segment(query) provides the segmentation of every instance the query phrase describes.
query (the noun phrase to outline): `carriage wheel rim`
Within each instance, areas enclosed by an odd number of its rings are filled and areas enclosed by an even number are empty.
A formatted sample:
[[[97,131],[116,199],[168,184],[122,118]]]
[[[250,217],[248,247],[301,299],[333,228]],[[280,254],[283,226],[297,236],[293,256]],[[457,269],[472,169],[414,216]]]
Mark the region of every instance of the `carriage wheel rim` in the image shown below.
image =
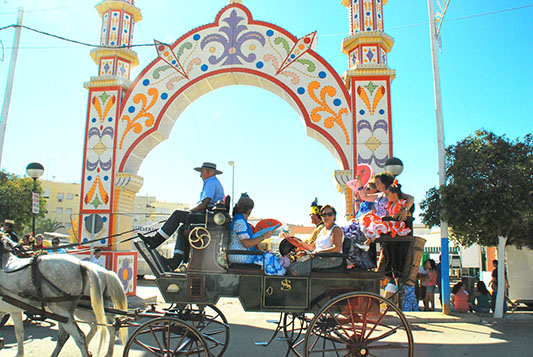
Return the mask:
[[[209,349],[205,340],[202,335],[197,329],[183,321],[175,317],[169,316],[165,316],[152,319],[146,322],[137,328],[129,338],[124,349],[123,357],[128,357],[130,351],[134,346],[139,347],[157,356],[167,356],[192,355],[210,357]],[[142,338],[150,335],[154,339],[147,342]],[[172,337],[173,332],[178,337]],[[159,333],[162,336],[158,337]]]
[[[305,337],[305,356],[321,354],[326,355],[335,351],[335,355],[358,356],[362,357],[370,355],[375,356],[375,351],[386,350],[393,350],[397,354],[402,350],[406,350],[406,356],[413,357],[414,344],[411,330],[407,321],[401,310],[389,300],[377,294],[362,292],[350,292],[336,297],[330,300],[319,311],[311,321]],[[395,336],[401,338],[400,342],[394,341]],[[352,311],[352,306],[356,306],[360,309]],[[393,335],[393,341],[386,340]],[[390,325],[391,319],[394,323]]]

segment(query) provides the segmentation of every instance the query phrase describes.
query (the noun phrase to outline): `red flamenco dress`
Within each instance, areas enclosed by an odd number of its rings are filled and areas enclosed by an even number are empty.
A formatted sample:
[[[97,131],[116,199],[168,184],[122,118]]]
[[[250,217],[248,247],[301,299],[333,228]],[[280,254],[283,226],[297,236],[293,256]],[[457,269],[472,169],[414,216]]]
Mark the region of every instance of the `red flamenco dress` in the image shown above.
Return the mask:
[[[411,232],[411,229],[406,227],[405,222],[399,221],[385,221],[380,217],[373,213],[370,213],[362,217],[362,223],[361,227],[365,235],[369,238],[375,239],[380,237],[383,234],[389,233],[393,238],[397,235],[404,236]],[[387,216],[396,216],[407,204],[406,200],[400,200],[396,202],[388,202],[386,206]]]

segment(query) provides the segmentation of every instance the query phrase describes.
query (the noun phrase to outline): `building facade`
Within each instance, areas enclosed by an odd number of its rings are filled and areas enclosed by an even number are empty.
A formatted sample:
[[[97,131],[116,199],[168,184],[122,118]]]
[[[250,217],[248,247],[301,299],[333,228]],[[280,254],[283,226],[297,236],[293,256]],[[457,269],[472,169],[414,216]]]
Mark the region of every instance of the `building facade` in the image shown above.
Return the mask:
[[[81,187],[80,183],[68,183],[45,180],[40,180],[43,191],[42,195],[46,202],[47,213],[45,217],[61,224],[65,227],[56,232],[70,235],[72,226],[77,224],[79,217],[80,197],[79,195]],[[163,224],[161,221],[166,220],[171,213],[175,210],[189,210],[189,204],[173,202],[158,201],[155,196],[136,196],[134,200],[134,209],[132,213],[133,225],[133,229],[140,231],[148,231]]]

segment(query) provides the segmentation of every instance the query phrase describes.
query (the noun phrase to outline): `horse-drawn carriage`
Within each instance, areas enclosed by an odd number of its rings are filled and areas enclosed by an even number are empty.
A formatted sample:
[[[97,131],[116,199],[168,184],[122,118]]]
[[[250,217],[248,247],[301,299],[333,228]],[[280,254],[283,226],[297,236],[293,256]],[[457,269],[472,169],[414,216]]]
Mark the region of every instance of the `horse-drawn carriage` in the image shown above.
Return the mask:
[[[311,269],[309,276],[267,276],[260,265],[253,264],[245,265],[228,263],[228,256],[235,254],[263,254],[259,251],[233,251],[228,249],[231,221],[228,205],[219,204],[205,214],[205,223],[192,225],[188,239],[192,249],[187,269],[180,272],[167,272],[158,251],[149,249],[142,240],[133,243],[151,268],[162,295],[170,307],[161,309],[151,307],[144,310],[126,311],[115,302],[115,309],[105,308],[108,323],[102,323],[103,315],[93,323],[108,327],[112,337],[115,330],[135,327],[126,342],[123,355],[128,356],[139,351],[159,356],[195,355],[200,356],[222,356],[228,346],[230,329],[227,319],[215,305],[221,297],[234,297],[239,299],[245,311],[262,312],[279,312],[280,316],[270,341],[258,343],[266,346],[279,335],[278,339],[287,342],[287,352],[302,356],[317,354],[324,356],[365,356],[400,355],[413,356],[414,344],[410,327],[400,308],[392,300],[401,306],[401,298],[387,299],[380,295],[382,283],[394,279],[399,286],[414,283],[425,240],[415,237],[380,238],[381,258],[377,271],[348,270],[346,265],[328,269]],[[7,300],[8,296],[1,294],[4,301],[23,310],[61,321],[64,317],[52,314],[45,308],[42,299],[40,308],[19,301],[20,296]],[[347,251],[340,253],[328,253],[320,255],[347,258]],[[10,253],[5,246],[1,250],[6,260]],[[26,301],[37,303],[39,299],[26,296]],[[108,356],[112,354],[113,340],[108,349]],[[69,313],[72,317],[77,306],[72,306]],[[53,352],[58,354],[62,344]]]
[[[380,238],[382,260],[377,271],[361,271],[347,270],[346,266],[330,269],[311,269],[310,276],[270,276],[265,274],[261,266],[256,264],[229,264],[227,257],[233,254],[263,254],[259,251],[228,251],[231,218],[226,207],[219,205],[211,212],[206,212],[206,224],[192,225],[188,240],[192,248],[189,265],[184,272],[166,272],[157,251],[148,249],[142,241],[135,242],[136,247],[149,265],[156,277],[156,282],[166,302],[174,304],[164,314],[143,324],[132,333],[124,350],[124,357],[135,349],[143,349],[156,355],[178,355],[221,356],[226,349],[229,339],[229,326],[223,314],[215,305],[221,297],[237,297],[245,311],[260,312],[281,312],[277,327],[270,341],[258,343],[267,346],[279,334],[283,335],[277,338],[287,343],[288,351],[303,356],[315,354],[342,356],[413,355],[414,343],[410,327],[400,308],[391,301],[381,296],[380,291],[382,283],[394,277],[401,285],[415,281],[424,241],[416,237]],[[334,253],[338,256],[347,258],[345,253]]]

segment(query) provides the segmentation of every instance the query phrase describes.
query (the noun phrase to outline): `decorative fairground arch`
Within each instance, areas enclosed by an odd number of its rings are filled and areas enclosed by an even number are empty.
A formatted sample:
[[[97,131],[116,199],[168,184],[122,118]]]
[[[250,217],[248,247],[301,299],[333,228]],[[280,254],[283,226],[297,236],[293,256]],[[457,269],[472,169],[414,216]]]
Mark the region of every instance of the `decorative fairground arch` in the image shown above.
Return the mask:
[[[132,84],[129,80],[130,68],[138,63],[137,55],[127,47],[132,43],[134,23],[141,20],[141,13],[132,0],[105,0],[96,7],[102,17],[101,46],[90,53],[99,67],[99,75],[85,85],[89,92],[80,211],[79,238],[80,242],[131,230],[132,216],[115,214],[132,212],[134,197],[144,182],[137,172],[144,159],[153,148],[166,139],[179,116],[195,99],[217,88],[232,85],[249,85],[266,89],[288,102],[302,118],[308,134],[323,144],[339,162],[339,170],[334,172],[339,191],[345,195],[347,213],[352,211],[352,193],[345,183],[353,177],[352,168],[359,162],[370,163],[378,172],[392,152],[390,128],[390,83],[394,75],[384,62],[393,40],[382,32],[381,9],[381,0],[355,0],[342,2],[350,9],[352,35],[343,41],[343,49],[349,55],[350,69],[342,79],[326,61],[312,49],[316,39],[316,31],[299,38],[284,29],[270,23],[254,20],[249,10],[237,0],[232,1],[218,13],[213,23],[192,30],[170,45],[154,41],[158,56],[139,75]],[[99,241],[96,245],[106,248],[107,267],[118,272],[130,292],[135,291],[134,275],[136,256],[129,244],[119,244],[112,239]],[[366,14],[359,22],[358,15],[369,8],[373,14],[372,23]],[[370,26],[367,31],[360,31],[363,26]]]

